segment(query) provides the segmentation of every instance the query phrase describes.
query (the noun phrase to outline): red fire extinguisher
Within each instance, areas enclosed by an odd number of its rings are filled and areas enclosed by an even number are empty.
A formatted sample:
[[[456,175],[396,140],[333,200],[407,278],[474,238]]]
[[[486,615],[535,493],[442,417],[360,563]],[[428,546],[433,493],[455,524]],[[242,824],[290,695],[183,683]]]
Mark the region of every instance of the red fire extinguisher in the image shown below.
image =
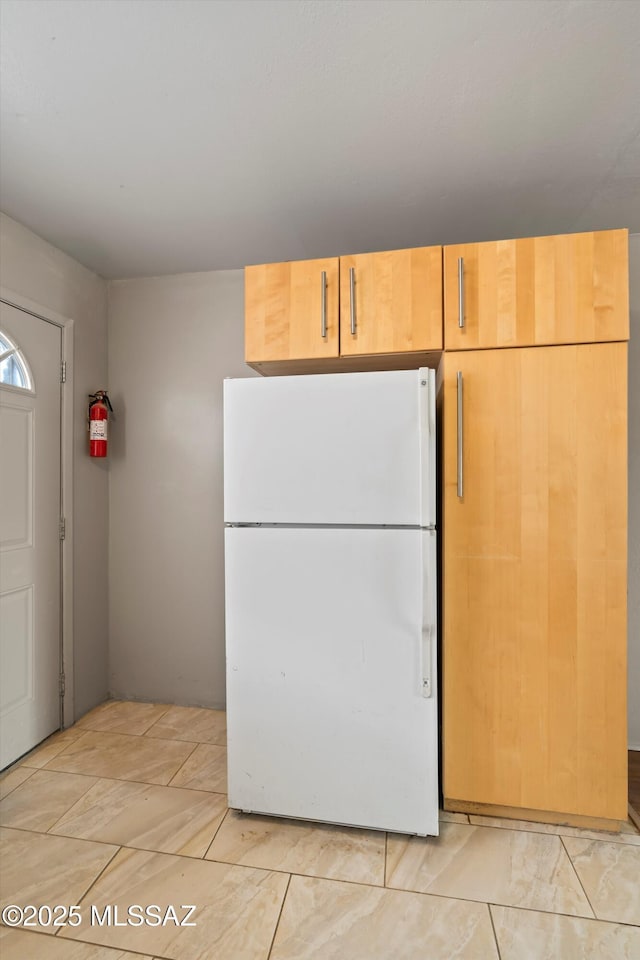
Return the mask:
[[[89,395],[89,410],[88,414],[90,457],[103,458],[107,456],[108,432],[108,411],[114,412],[106,391],[100,390],[93,394]]]

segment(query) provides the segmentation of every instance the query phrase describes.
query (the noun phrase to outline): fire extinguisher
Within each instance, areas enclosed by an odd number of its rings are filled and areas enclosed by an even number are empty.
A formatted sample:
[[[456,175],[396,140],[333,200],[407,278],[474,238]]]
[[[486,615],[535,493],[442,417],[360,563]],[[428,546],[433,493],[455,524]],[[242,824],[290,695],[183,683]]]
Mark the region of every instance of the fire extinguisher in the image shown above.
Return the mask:
[[[103,458],[107,456],[108,430],[108,417],[109,411],[114,412],[106,391],[100,390],[89,396],[89,409],[88,414],[90,457]]]

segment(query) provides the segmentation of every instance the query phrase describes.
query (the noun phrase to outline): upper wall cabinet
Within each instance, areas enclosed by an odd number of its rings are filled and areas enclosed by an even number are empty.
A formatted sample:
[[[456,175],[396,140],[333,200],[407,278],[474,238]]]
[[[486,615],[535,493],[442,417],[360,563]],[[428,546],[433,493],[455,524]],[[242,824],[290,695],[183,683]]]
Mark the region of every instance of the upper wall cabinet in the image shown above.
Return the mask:
[[[339,258],[323,259],[249,266],[245,268],[245,358],[247,363],[257,363],[315,358],[336,358],[339,354]]]
[[[436,246],[340,257],[340,352],[342,356],[401,353],[416,351],[433,351],[442,349],[442,247]]]
[[[629,335],[628,277],[628,230],[605,231],[450,246],[444,247],[444,305],[445,349],[450,350],[627,340]]]
[[[425,365],[429,356],[442,350],[442,247],[437,246],[327,259],[269,264],[245,267],[245,360],[263,373],[272,373],[394,368]]]

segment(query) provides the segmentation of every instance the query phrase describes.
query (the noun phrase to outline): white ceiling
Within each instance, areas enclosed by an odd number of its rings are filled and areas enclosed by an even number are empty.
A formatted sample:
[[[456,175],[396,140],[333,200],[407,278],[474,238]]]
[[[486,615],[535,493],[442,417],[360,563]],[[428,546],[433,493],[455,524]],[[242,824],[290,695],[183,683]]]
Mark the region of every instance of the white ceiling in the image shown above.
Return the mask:
[[[0,204],[3,210],[107,278],[238,267],[247,263],[312,257],[416,245],[626,226],[640,231],[640,3],[636,0],[427,0],[178,0],[2,0]]]

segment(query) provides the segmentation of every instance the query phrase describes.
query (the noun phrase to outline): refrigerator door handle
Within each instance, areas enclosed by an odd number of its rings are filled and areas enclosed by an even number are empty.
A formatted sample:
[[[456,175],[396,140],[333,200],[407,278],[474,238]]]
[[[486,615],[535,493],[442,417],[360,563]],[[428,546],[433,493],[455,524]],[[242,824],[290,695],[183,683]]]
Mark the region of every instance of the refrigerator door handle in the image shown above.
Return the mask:
[[[435,464],[436,451],[435,446],[436,429],[435,416],[435,372],[427,368],[419,368],[419,413],[420,431],[419,435],[420,451],[420,526],[425,527],[434,527],[436,523]]]
[[[422,616],[421,639],[421,692],[423,697],[428,698],[432,697],[434,692],[434,655],[436,647],[436,625],[437,609],[436,586],[435,551],[435,532],[423,532],[422,566]]]
[[[432,656],[433,637],[435,630],[434,625],[430,624],[428,625],[423,625],[422,634],[422,649],[421,653],[422,659],[422,696],[429,699],[432,695],[432,672],[431,668]]]

